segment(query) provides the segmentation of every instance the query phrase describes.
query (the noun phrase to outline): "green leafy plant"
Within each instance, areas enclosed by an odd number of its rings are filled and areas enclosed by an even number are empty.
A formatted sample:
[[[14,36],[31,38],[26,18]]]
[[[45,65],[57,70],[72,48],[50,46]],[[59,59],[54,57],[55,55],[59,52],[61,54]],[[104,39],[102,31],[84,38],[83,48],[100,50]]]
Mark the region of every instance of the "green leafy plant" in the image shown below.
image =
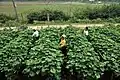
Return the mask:
[[[89,35],[87,38],[86,36],[82,34],[82,30],[81,29],[70,26],[69,26],[65,28],[50,28],[50,27],[43,29],[39,30],[40,35],[38,40],[34,41],[33,40],[32,36],[33,32],[33,30],[29,29],[25,29],[17,31],[9,30],[4,30],[0,31],[0,68],[3,73],[4,71],[7,78],[8,79],[14,79],[20,72],[24,75],[27,75],[28,79],[36,76],[41,76],[46,75],[53,76],[58,80],[62,79],[61,75],[62,76],[67,74],[61,74],[63,69],[61,68],[66,68],[69,73],[68,77],[72,79],[71,76],[73,75],[81,78],[76,79],[94,80],[92,79],[97,80],[101,75],[104,71],[108,71],[111,70],[115,72],[120,72],[120,51],[119,53],[120,48],[120,44],[119,39],[120,31],[119,24],[117,27],[108,25],[109,27],[96,28],[94,27],[89,29]],[[61,33],[66,35],[67,48],[68,50],[67,56],[64,56],[60,50],[59,49],[59,41]]]
[[[110,37],[105,35],[101,33],[100,33],[102,30],[99,31],[99,29],[93,29],[93,32],[91,29],[90,36],[90,41],[95,49],[95,53],[96,51],[100,56],[101,60],[99,61],[104,63],[104,67],[106,67],[103,69],[108,70],[112,70],[118,72],[119,72],[120,68],[119,70],[119,65],[120,67],[118,60],[119,62],[119,56],[120,52],[119,54],[120,47],[119,46],[120,44],[115,42],[116,41],[113,41]],[[104,30],[103,31],[103,33],[105,33]],[[105,32],[107,33],[109,32]]]

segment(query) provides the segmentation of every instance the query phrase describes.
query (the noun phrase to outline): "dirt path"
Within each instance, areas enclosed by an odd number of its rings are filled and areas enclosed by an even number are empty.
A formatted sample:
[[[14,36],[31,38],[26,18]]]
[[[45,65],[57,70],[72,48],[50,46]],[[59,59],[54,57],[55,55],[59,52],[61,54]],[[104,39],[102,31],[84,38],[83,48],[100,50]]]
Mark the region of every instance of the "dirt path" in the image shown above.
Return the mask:
[[[71,25],[44,25],[42,26],[28,26],[28,28],[37,29],[45,28],[50,27],[61,28],[59,27],[64,28]],[[105,25],[106,24],[70,24],[74,27],[81,28],[85,28],[87,26],[92,27],[96,26],[97,27],[101,27]],[[120,24],[114,24],[115,26],[120,25]]]
[[[52,27],[60,28],[60,27],[64,28],[70,25],[45,25],[43,26],[30,26],[27,28],[37,29],[35,28],[39,29],[43,28]],[[91,26],[89,27],[96,26],[104,26],[104,24],[72,24],[73,27],[76,27],[83,28],[87,26]]]
[[[29,29],[38,29],[50,27],[60,28],[60,27],[64,28],[70,25],[42,25],[40,26],[28,26]],[[74,27],[81,28],[85,28],[86,26],[93,27],[93,26],[100,27],[104,26],[104,24],[70,24]],[[0,27],[0,30],[3,30],[5,28],[9,29],[9,27]],[[11,29],[16,29],[16,27],[11,27]],[[118,25],[120,24],[116,24],[114,25]]]

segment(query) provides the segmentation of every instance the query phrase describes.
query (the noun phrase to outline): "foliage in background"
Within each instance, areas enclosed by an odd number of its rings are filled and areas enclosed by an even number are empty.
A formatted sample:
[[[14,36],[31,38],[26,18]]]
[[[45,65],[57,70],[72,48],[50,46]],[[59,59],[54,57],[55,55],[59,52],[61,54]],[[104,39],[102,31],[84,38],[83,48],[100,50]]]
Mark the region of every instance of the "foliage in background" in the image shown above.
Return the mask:
[[[117,5],[113,4],[110,4],[112,5],[105,5],[100,8],[97,8],[96,10],[96,8],[89,12],[88,14],[88,18],[91,19],[95,19],[99,18],[104,19],[113,18],[120,17],[120,5],[115,4]]]
[[[113,4],[109,5],[104,5],[92,8],[90,7],[91,8],[87,7],[86,9],[82,10],[78,8],[79,9],[76,9],[73,13],[72,11],[73,15],[70,17],[71,16],[67,16],[61,11],[56,11],[44,10],[40,12],[34,12],[27,15],[28,21],[29,23],[33,23],[34,20],[41,21],[47,21],[47,14],[49,13],[50,22],[51,21],[57,21],[55,20],[62,21],[67,21],[75,23],[95,23],[106,22],[119,23],[120,21],[119,19],[120,15],[120,6],[117,4]]]
[[[75,18],[78,19],[82,19],[80,20],[85,19],[90,19],[88,20],[99,19],[97,18],[108,21],[109,22],[114,22],[112,23],[117,22],[119,22],[120,12],[120,5],[118,4],[112,4],[110,5],[105,5],[93,8],[89,8],[89,7],[86,9],[82,11],[80,10],[82,9],[78,9],[73,13]]]
[[[44,10],[40,12],[34,12],[27,15],[28,23],[33,23],[34,20],[39,21],[47,21],[48,19],[47,19],[49,15],[49,19],[51,21],[59,20],[60,21],[64,21],[68,20],[68,17],[61,11],[56,11],[58,10],[54,11],[48,10]]]
[[[16,19],[12,17],[4,14],[0,14],[0,23],[4,23],[10,20],[14,20]]]
[[[29,22],[27,23],[33,23],[37,21],[39,21],[36,23],[39,23],[43,21],[47,21],[47,14],[49,13],[50,22],[53,23],[60,23],[64,22],[73,23],[101,23],[106,22],[119,23],[120,21],[120,8],[119,4],[108,4],[102,5],[104,4],[99,5],[91,4],[86,4],[74,5],[72,4],[68,6],[67,5],[63,5],[63,7],[60,3],[59,5],[47,5],[49,6],[44,5],[44,7],[41,7],[41,9],[35,7],[35,9],[26,10],[29,8],[27,7],[25,12],[23,11],[18,14],[19,16],[19,21],[20,19],[19,23],[17,22],[13,23],[12,22],[11,20],[15,20],[13,19],[15,18],[11,19],[12,18],[11,15],[8,21],[8,18],[9,16],[5,15],[7,14],[1,14],[0,22],[0,26],[7,26],[9,22],[12,25],[21,23],[21,24]],[[19,4],[18,10],[18,12],[20,7],[21,9],[21,7]],[[3,16],[7,16],[7,18],[5,17]],[[82,7],[77,7],[80,6]],[[61,9],[56,9],[59,8]],[[39,7],[38,5],[37,7]],[[6,23],[7,25],[5,25]],[[44,23],[45,25],[45,22]]]

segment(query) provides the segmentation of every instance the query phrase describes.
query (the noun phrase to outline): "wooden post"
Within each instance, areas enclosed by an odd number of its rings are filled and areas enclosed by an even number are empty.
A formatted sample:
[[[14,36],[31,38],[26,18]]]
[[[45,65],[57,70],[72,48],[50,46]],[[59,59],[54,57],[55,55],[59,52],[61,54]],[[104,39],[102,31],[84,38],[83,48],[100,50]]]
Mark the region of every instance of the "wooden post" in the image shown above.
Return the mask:
[[[23,14],[21,13],[22,22],[25,22],[23,21],[24,19]]]
[[[47,20],[49,23],[50,20],[50,16],[48,12],[47,14]]]
[[[70,17],[72,17],[72,8],[71,10],[72,6],[72,0],[71,1],[69,9],[70,7]]]
[[[18,19],[17,8],[16,10],[16,5],[14,1],[15,0],[12,0],[13,5],[16,17],[16,20],[19,21]]]
[[[47,18],[48,28],[49,26],[50,16],[48,12],[47,14]]]

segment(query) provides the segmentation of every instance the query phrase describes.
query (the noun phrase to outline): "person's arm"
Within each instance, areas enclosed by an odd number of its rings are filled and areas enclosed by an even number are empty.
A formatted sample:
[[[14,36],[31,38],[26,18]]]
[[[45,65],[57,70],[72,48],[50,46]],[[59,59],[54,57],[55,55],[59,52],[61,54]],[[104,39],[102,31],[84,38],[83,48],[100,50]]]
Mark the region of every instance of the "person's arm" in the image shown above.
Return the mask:
[[[66,41],[64,40],[60,42],[60,46],[61,48],[65,46],[66,46]]]
[[[37,34],[34,32],[32,36],[33,37]]]

